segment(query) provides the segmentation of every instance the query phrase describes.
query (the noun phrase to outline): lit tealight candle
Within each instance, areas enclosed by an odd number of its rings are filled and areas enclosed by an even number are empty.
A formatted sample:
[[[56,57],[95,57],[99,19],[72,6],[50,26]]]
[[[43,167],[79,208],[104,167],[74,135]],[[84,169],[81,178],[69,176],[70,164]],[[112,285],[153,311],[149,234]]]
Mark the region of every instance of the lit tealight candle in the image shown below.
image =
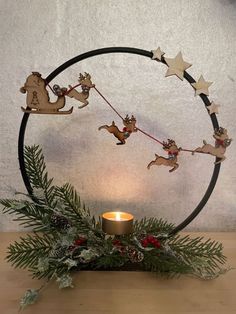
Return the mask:
[[[133,229],[133,215],[123,212],[107,212],[103,214],[102,215],[102,230],[106,233],[112,235],[122,235],[131,233]]]

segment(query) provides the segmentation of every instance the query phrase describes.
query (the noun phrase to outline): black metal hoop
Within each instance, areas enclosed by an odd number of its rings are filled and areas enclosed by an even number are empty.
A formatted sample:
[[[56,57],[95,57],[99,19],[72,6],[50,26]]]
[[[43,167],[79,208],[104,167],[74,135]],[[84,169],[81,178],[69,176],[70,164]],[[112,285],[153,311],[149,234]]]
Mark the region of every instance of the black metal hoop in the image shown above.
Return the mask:
[[[152,52],[140,49],[127,47],[108,47],[87,52],[79,55],[69,60],[60,66],[51,73],[46,79],[47,84],[59,74],[72,65],[88,58],[99,55],[111,53],[128,53],[135,54],[143,56],[150,58],[153,56]],[[208,187],[203,197],[197,206],[189,216],[169,233],[170,236],[175,234],[187,226],[198,215],[205,205],[210,197],[217,181],[220,169],[220,163],[215,165],[211,179]],[[18,155],[21,174],[26,188],[29,194],[32,196],[32,188],[28,177],[26,172],[24,158],[24,140],[25,132],[27,124],[29,117],[29,113],[24,113],[21,124],[19,132],[18,145]],[[219,127],[216,115],[213,112],[210,116],[212,123],[214,129],[218,129]],[[209,106],[211,104],[207,96],[203,94],[199,94],[205,106]],[[184,73],[184,77],[190,84],[196,82],[185,70]],[[166,63],[163,57],[160,62],[166,65]],[[216,158],[216,162],[220,159]]]

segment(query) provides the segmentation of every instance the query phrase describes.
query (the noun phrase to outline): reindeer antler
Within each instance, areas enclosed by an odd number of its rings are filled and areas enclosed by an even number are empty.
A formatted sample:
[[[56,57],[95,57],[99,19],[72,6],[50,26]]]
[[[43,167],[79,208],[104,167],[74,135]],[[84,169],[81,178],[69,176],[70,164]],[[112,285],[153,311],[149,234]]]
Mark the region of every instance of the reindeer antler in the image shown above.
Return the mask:
[[[171,139],[168,139],[168,142],[163,141],[163,147],[168,148],[169,148],[174,145],[176,145],[175,141]]]
[[[38,76],[36,77],[41,77],[41,74],[38,72],[32,72],[32,74]]]
[[[136,119],[132,114],[131,119],[132,123],[134,120],[136,123]]]
[[[91,77],[89,73],[85,72],[83,73],[85,74],[84,77],[90,79],[91,79]]]
[[[81,72],[79,75],[79,81],[81,81],[81,80],[85,79],[85,77]]]
[[[129,115],[127,114],[124,120],[125,122],[129,123],[130,121]]]
[[[219,136],[224,134],[226,130],[227,129],[222,128],[224,127],[220,127],[217,129],[215,129],[215,135],[218,135]]]
[[[124,122],[129,123],[136,123],[136,119],[132,114],[131,119],[128,114],[127,114],[125,118],[124,117]]]

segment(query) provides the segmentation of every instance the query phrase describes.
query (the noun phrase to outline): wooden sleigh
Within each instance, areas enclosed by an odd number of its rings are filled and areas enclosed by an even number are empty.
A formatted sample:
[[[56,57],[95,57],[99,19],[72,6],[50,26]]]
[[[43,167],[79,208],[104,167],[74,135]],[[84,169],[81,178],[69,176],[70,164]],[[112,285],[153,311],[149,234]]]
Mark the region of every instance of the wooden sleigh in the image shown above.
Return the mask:
[[[57,100],[54,102],[50,102],[49,94],[46,88],[46,81],[42,78],[40,73],[36,72],[32,72],[32,74],[28,76],[24,86],[19,90],[23,93],[27,93],[26,103],[27,107],[26,108],[22,107],[21,108],[24,113],[37,114],[64,114],[62,115],[70,114],[74,111],[72,106],[69,110],[59,111],[66,105],[66,96],[73,98],[83,103],[83,106],[78,107],[81,108],[88,104],[87,97],[88,99],[90,88],[95,86],[91,81],[91,76],[87,73],[84,75],[80,74],[79,82],[82,88],[82,92],[80,93],[76,91],[74,87],[69,86],[69,90],[63,86],[62,88],[58,85],[53,85],[53,93],[57,96]]]

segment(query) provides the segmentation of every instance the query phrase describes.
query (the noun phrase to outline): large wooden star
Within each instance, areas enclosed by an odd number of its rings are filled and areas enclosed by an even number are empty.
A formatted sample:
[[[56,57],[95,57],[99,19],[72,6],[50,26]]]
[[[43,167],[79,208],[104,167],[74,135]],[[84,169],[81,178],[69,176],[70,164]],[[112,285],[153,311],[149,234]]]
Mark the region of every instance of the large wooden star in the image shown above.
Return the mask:
[[[162,56],[165,54],[163,51],[162,52],[159,46],[156,50],[152,50],[151,52],[153,53],[152,59],[154,60],[161,61]]]
[[[198,81],[194,83],[192,83],[190,84],[194,87],[195,91],[195,96],[197,95],[204,94],[208,96],[209,96],[209,92],[208,88],[213,84],[213,82],[209,82],[205,81],[202,75],[201,75]]]
[[[212,101],[210,106],[205,107],[208,109],[209,115],[213,114],[214,113],[218,114],[218,112],[219,114],[218,109],[220,106],[219,104],[216,104]]]
[[[175,58],[165,58],[165,60],[169,68],[168,69],[165,75],[166,77],[168,76],[175,75],[181,79],[182,81],[183,79],[184,71],[190,67],[191,67],[192,64],[188,63],[183,60],[182,54],[180,51]]]

